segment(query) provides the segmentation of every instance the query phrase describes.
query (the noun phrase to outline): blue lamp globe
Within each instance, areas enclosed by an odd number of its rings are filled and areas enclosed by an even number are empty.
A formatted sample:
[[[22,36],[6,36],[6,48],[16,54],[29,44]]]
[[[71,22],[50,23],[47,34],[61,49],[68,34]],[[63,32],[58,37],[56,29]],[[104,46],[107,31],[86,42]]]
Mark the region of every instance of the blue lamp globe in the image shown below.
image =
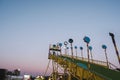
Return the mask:
[[[55,46],[57,45],[53,44],[53,48],[57,47]]]
[[[69,47],[66,48],[69,49]]]
[[[73,39],[70,38],[68,41],[69,43],[73,43]]]
[[[62,45],[62,43],[59,43],[60,48]]]
[[[84,42],[89,43],[90,42],[90,38],[86,36],[83,38]]]
[[[76,49],[77,49],[77,46],[73,47]]]
[[[89,46],[89,50],[91,51],[92,50],[92,46]]]
[[[102,48],[105,49],[108,47],[106,45],[102,45]]]
[[[83,50],[83,47],[80,47],[80,50]]]

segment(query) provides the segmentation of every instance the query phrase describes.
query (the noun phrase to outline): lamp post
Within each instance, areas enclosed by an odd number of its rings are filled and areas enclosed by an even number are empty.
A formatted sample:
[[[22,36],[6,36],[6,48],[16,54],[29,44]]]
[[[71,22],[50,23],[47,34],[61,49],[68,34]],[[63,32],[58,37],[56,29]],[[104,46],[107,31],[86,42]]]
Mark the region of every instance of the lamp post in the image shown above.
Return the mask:
[[[66,41],[64,42],[65,48],[65,55],[67,55],[67,46],[68,42]]]
[[[90,53],[91,55],[91,59],[93,63],[93,61],[92,50],[92,46],[89,46]]]
[[[87,46],[86,44],[87,47],[87,51],[88,61],[88,71],[90,69],[90,65],[89,58],[89,47],[88,47],[90,42],[90,38],[86,36],[83,38],[84,42],[86,42]]]
[[[77,46],[74,47],[76,51],[76,59],[77,57]]]
[[[107,64],[108,69],[109,67],[109,66],[107,54],[106,52],[107,46],[103,44],[102,47],[105,51],[106,60]]]
[[[61,46],[62,48],[62,43],[59,43],[60,49],[60,55],[62,55],[62,53]]]
[[[67,47],[67,53],[69,56],[69,47]]]
[[[114,34],[113,33],[109,33],[110,37],[111,36],[113,44],[114,44],[115,49],[118,60],[118,61],[120,65],[120,58],[118,50],[116,44],[114,37]]]
[[[83,59],[83,47],[80,47],[81,53],[82,61]]]
[[[71,47],[71,52],[72,58],[73,60],[73,49],[72,42],[73,44],[73,39],[70,38],[68,41],[70,43]]]
[[[73,57],[73,49],[72,42],[73,44],[73,39],[70,38],[68,41],[70,44],[71,50],[72,60],[74,60]],[[73,66],[70,64],[71,71],[73,72]],[[71,80],[71,74],[69,74],[68,80]]]

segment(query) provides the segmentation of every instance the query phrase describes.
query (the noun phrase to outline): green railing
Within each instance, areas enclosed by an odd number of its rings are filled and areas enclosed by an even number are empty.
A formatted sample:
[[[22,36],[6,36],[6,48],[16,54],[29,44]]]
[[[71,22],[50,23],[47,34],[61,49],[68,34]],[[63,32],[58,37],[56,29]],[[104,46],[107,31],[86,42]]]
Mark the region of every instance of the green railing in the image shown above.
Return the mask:
[[[106,80],[120,80],[120,71],[114,70],[106,67],[106,65],[102,65],[100,65],[104,63],[105,64],[105,62],[102,63],[101,61],[96,61],[98,60],[94,61],[96,60],[92,61],[92,63],[90,60],[90,64],[89,62],[90,66],[89,71],[104,78]],[[64,56],[58,56],[62,58],[63,58],[63,59],[73,63],[78,66],[85,69],[88,69],[87,64],[88,66],[87,58],[85,61],[85,57],[83,60],[78,58],[76,59],[74,56],[73,60],[70,56],[66,56],[62,55]]]

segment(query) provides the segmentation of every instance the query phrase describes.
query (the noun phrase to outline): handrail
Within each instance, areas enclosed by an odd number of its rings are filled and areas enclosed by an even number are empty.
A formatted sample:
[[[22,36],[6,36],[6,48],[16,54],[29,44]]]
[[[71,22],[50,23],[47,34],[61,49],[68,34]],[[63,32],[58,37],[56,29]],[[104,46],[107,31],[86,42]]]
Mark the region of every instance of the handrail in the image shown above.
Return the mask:
[[[117,69],[119,68],[115,65],[109,62],[110,69]]]
[[[89,60],[91,63],[103,66],[107,67],[105,66],[107,66],[107,62],[103,61],[96,60],[90,59]],[[80,57],[76,56],[78,57],[74,56],[73,57],[74,59],[83,60],[81,61],[86,61],[87,63],[88,59],[89,58],[84,58]],[[64,56],[72,58],[71,55],[62,55]]]

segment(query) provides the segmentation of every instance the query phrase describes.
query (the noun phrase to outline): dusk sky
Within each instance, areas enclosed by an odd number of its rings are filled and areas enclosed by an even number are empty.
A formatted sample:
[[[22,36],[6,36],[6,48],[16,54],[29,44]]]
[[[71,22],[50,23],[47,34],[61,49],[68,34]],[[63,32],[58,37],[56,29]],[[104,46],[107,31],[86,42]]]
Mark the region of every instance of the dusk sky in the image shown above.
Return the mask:
[[[93,48],[93,52],[92,50],[94,60],[95,59],[98,60],[106,61],[104,51],[101,47],[102,43],[107,45],[107,50],[108,58],[109,62],[110,62],[119,67],[118,61],[117,58],[111,38],[109,35],[109,31],[115,34],[115,38],[119,52],[120,52],[120,0],[0,0],[0,68],[5,68],[12,71],[13,70],[17,68],[20,68],[23,74],[32,74],[36,75],[38,74],[42,74],[45,72],[48,62],[48,58],[49,44],[55,44],[59,42],[64,43],[64,41],[68,41],[69,38],[73,38],[74,42],[73,45],[79,46],[77,47],[83,46],[84,50],[84,56],[85,58],[87,54],[86,51],[86,45],[84,41],[83,40],[84,36],[89,36],[91,40],[90,44]],[[80,49],[78,49],[78,54],[80,57]],[[64,54],[64,49],[63,52]]]

